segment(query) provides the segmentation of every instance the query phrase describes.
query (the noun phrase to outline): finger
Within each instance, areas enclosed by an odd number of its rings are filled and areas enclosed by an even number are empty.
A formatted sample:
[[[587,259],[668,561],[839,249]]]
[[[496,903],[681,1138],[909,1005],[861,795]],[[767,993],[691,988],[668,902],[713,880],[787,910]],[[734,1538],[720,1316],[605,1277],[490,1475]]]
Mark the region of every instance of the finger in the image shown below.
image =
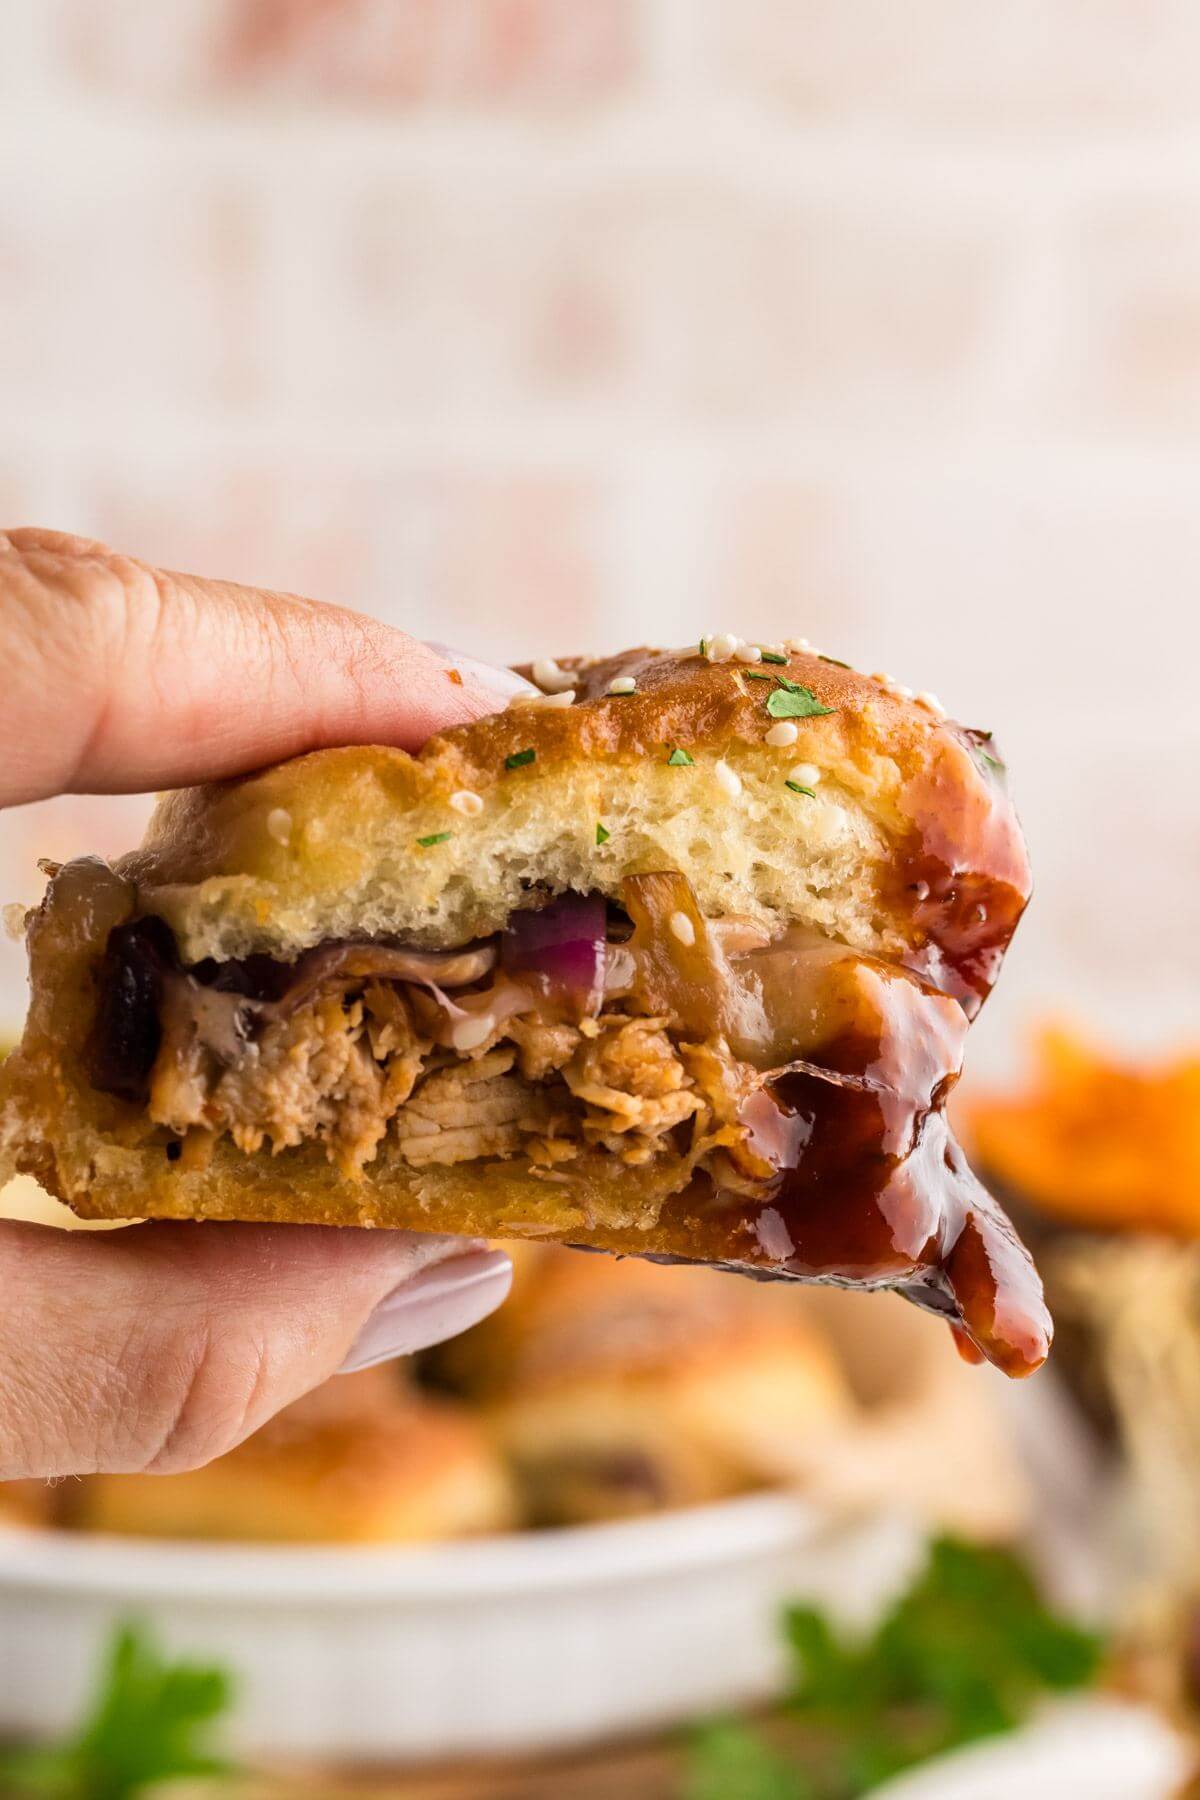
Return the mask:
[[[386,743],[413,750],[435,731],[500,708],[528,685],[509,672],[476,663],[465,669],[401,631],[337,606],[154,569],[92,542],[47,531],[0,532],[0,653],[5,671],[5,756],[0,774],[0,806],[66,791],[148,791],[236,774],[309,750],[336,744]]]
[[[0,1479],[130,1471],[165,1473],[195,1467],[233,1448],[274,1414],[340,1369],[359,1368],[455,1334],[493,1310],[507,1294],[512,1272],[506,1258],[471,1241],[415,1234],[320,1227],[171,1224],[144,1225],[99,1236],[11,1222],[0,1227]]]

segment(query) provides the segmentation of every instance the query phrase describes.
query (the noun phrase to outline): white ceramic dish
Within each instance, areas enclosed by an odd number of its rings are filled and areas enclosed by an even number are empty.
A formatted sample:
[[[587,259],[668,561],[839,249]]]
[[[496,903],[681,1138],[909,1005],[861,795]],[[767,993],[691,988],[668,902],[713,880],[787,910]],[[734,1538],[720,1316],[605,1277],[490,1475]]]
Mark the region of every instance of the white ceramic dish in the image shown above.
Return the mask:
[[[102,1645],[115,1621],[135,1615],[147,1621],[169,1646],[225,1661],[240,1677],[235,1739],[241,1751],[370,1759],[433,1757],[559,1746],[667,1724],[770,1694],[779,1676],[777,1605],[788,1593],[821,1591],[848,1579],[848,1558],[857,1595],[885,1591],[909,1566],[916,1534],[894,1529],[833,1530],[811,1507],[787,1495],[767,1494],[640,1521],[415,1549],[305,1549],[176,1544],[20,1530],[0,1532],[0,1734],[52,1734],[77,1718]]]
[[[877,1800],[1016,1800],[1070,1800],[1077,1795],[1092,1800],[1173,1800],[1195,1765],[1194,1753],[1183,1737],[1148,1709],[1098,1697],[1050,1706],[1039,1719],[1013,1736],[979,1745],[936,1761],[878,1789]]]

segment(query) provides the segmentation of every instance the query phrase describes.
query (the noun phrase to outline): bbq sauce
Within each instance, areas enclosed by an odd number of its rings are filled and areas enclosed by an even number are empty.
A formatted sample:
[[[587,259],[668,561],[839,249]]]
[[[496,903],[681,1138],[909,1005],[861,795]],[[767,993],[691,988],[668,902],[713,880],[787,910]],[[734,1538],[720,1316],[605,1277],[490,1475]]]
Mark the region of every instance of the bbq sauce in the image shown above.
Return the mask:
[[[1053,1332],[1036,1269],[1005,1215],[972,1172],[945,1118],[944,1104],[957,1078],[961,1037],[948,1027],[960,1009],[913,976],[851,958],[844,980],[866,987],[872,1005],[854,1007],[855,1025],[821,1045],[819,1060],[770,1075],[742,1117],[778,1172],[756,1195],[722,1190],[719,1180],[698,1174],[688,1192],[667,1203],[663,1222],[694,1259],[718,1262],[763,1277],[893,1289],[950,1322],[963,1353],[983,1355],[1011,1376],[1030,1374],[1046,1357]]]
[[[911,786],[908,797],[916,824],[894,861],[885,884],[892,909],[907,922],[911,946],[903,962],[943,992],[957,999],[970,1019],[974,1019],[997,978],[1003,958],[1031,893],[1031,877],[1026,851],[1004,783],[1004,765],[989,734],[947,724],[953,745],[948,754],[971,762],[979,778],[971,782],[956,780],[936,766]]]

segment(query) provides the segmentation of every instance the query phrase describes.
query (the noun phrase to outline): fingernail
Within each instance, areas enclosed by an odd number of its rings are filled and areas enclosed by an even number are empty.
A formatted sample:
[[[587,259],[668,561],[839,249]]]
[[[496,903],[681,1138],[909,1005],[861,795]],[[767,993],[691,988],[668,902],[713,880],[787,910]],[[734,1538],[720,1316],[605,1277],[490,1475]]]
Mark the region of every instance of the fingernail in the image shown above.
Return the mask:
[[[512,1266],[503,1252],[483,1251],[452,1258],[428,1267],[396,1288],[368,1316],[338,1372],[349,1374],[378,1363],[415,1352],[463,1332],[495,1310],[507,1296],[512,1281]]]
[[[483,687],[507,700],[519,694],[538,691],[532,684],[508,669],[483,662],[462,653],[453,647],[437,642],[429,642],[427,647],[442,656],[463,674]]]

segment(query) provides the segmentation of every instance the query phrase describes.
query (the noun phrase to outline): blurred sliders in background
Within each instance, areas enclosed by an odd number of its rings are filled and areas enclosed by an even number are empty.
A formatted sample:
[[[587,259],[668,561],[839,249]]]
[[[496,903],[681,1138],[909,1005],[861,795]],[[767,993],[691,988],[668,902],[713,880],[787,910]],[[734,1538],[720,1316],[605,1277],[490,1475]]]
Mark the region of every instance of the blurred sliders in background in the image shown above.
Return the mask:
[[[167,1478],[123,1476],[0,1491],[0,1736],[54,1743],[57,1762],[7,1764],[12,1793],[125,1794],[168,1772],[220,1794],[333,1792],[372,1764],[376,1791],[413,1796],[646,1795],[718,1800],[863,1793],[925,1755],[1026,1723],[1010,1738],[900,1779],[895,1795],[1178,1795],[1197,1754],[1200,1471],[1199,1091],[1200,867],[1196,459],[1200,427],[1200,14],[1169,0],[896,6],[889,0],[175,0],[0,2],[0,514],[89,534],[161,563],[341,600],[494,659],[696,640],[706,628],[791,636],[940,696],[954,718],[997,731],[1029,840],[1038,889],[977,1038],[958,1112],[966,1143],[1039,1254],[1060,1332],[1051,1368],[1017,1389],[957,1361],[945,1329],[892,1301],[800,1293],[523,1245],[510,1307],[420,1363],[336,1381],[209,1470]],[[123,850],[139,836],[146,801],[71,797],[0,817],[2,900],[38,899],[37,858]],[[1015,1546],[1051,1599],[1103,1633],[1103,1654],[1040,1610],[1002,1555]],[[80,1726],[99,1657],[123,1618],[142,1622],[109,1668],[107,1725]],[[159,1705],[179,1653],[230,1671],[188,1686],[178,1731]],[[2,946],[2,1023],[15,1036],[24,1004],[23,953]],[[207,1776],[182,1728],[232,1751],[241,1773]],[[789,1596],[838,1621],[823,1629],[777,1616]],[[1104,1696],[1035,1705],[1047,1691],[1100,1680]],[[1065,1018],[1028,1074],[1026,1044],[1047,1017]],[[6,1209],[65,1222],[27,1185]]]

